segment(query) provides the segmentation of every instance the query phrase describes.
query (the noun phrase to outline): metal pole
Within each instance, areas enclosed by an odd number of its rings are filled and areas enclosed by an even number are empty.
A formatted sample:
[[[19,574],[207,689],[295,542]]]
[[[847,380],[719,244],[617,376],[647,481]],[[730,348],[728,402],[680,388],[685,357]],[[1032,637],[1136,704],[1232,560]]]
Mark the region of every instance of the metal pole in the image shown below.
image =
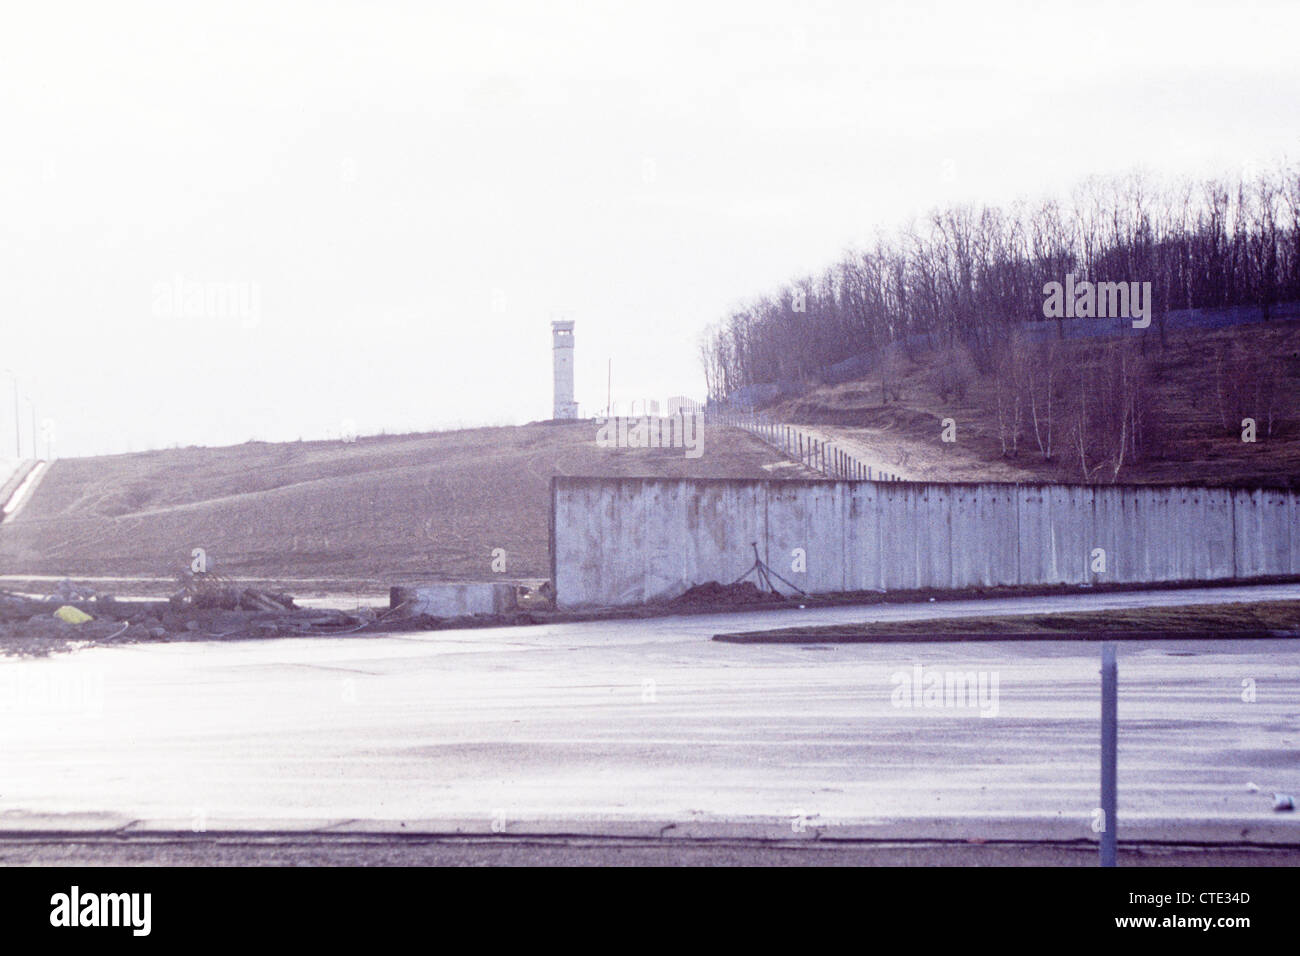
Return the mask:
[[[1105,867],[1116,867],[1117,795],[1117,671],[1115,643],[1105,642],[1102,646],[1101,761],[1101,773],[1102,829],[1100,847],[1100,866]]]
[[[15,438],[16,458],[21,459],[21,447],[20,406],[18,385],[15,373],[11,370],[6,370],[11,376],[13,387],[14,419],[15,421]]]

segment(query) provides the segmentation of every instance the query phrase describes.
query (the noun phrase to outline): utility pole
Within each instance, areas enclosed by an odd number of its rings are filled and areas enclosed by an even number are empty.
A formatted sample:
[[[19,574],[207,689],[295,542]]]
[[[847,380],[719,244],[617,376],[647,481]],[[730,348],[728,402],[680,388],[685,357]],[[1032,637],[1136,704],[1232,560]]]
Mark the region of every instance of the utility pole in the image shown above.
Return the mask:
[[[608,360],[607,383],[607,419],[612,413],[612,356]]]
[[[20,429],[20,413],[18,385],[16,375],[12,370],[6,368],[6,372],[11,376],[11,380],[13,384],[13,396],[15,428],[15,439],[16,457],[21,459]]]

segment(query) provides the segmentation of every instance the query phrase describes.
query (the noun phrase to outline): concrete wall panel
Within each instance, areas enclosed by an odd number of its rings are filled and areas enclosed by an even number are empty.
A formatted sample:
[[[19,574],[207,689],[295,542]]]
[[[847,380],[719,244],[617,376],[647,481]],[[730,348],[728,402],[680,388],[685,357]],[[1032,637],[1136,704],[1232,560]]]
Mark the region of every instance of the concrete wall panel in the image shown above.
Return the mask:
[[[844,483],[819,481],[770,483],[766,489],[766,513],[768,517],[768,535],[766,544],[760,540],[760,549],[771,568],[804,590],[812,592],[833,592],[845,590],[846,519]],[[800,574],[792,570],[795,549],[803,549],[807,572]]]
[[[672,598],[696,583],[733,581],[753,564],[753,541],[773,570],[811,593],[1032,584],[1124,583],[1241,579],[1300,573],[1300,510],[1293,492],[1144,486],[1092,486],[820,481],[756,481],[626,478],[556,478],[553,508],[555,583],[561,606],[623,605]],[[1106,572],[1090,571],[1093,549],[1106,549]],[[791,568],[794,549],[805,550],[807,570],[802,575]]]
[[[971,485],[947,486],[947,516],[951,526],[951,555],[952,572],[948,578],[950,588],[1017,584],[1019,579],[1018,560],[1019,521],[1017,489],[1015,485]]]
[[[1300,496],[1293,494],[1289,496],[1287,507],[1287,516],[1288,533],[1290,541],[1290,555],[1289,559],[1290,569],[1288,573],[1300,575]]]
[[[883,590],[885,561],[882,552],[882,509],[879,492],[888,486],[868,481],[846,482],[845,504],[846,508],[846,550],[845,554],[846,584],[848,590]]]
[[[1295,531],[1292,520],[1294,496],[1282,491],[1270,489],[1243,490],[1233,491],[1233,508],[1235,524],[1235,550],[1237,573],[1244,576],[1276,575],[1293,573],[1291,559],[1291,538]]]

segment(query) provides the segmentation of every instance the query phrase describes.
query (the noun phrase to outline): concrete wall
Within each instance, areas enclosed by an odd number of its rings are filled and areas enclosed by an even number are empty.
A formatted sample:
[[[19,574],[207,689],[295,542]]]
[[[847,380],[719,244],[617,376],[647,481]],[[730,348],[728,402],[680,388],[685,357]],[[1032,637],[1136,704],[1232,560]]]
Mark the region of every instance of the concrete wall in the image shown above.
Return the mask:
[[[439,582],[422,585],[396,586],[390,589],[390,609],[403,609],[407,614],[425,614],[436,617],[450,618],[483,614],[506,614],[517,610],[515,585],[505,582]]]
[[[1295,492],[1178,487],[966,484],[559,477],[552,484],[551,533],[552,574],[560,607],[625,605],[674,597],[696,583],[735,580],[753,563],[752,541],[775,571],[810,592],[1100,582],[1155,582],[1235,579],[1300,573],[1300,510]],[[798,547],[806,551],[806,573],[791,572],[792,552]],[[1106,572],[1094,573],[1090,567],[1093,549],[1105,549]]]

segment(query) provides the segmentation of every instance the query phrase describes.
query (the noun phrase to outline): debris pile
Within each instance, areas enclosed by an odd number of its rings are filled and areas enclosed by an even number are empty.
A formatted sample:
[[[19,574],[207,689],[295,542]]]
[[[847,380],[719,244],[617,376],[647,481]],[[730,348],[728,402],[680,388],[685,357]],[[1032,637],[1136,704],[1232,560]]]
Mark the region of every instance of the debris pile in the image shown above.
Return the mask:
[[[227,610],[266,611],[298,610],[292,597],[282,592],[269,592],[248,587],[240,587],[223,576],[213,573],[198,573],[186,571],[178,575],[182,588],[170,597],[169,602],[175,608],[221,609]]]
[[[717,605],[739,605],[780,602],[785,602],[785,597],[778,593],[762,590],[753,581],[742,581],[725,585],[715,581],[709,581],[692,587],[669,603],[680,606]]]
[[[186,572],[179,577],[180,589],[167,600],[123,600],[63,581],[45,598],[0,591],[0,653],[42,653],[75,645],[286,636],[323,636],[361,632],[383,622],[386,616],[367,606],[351,610],[299,607],[287,593],[242,586],[215,575]]]

